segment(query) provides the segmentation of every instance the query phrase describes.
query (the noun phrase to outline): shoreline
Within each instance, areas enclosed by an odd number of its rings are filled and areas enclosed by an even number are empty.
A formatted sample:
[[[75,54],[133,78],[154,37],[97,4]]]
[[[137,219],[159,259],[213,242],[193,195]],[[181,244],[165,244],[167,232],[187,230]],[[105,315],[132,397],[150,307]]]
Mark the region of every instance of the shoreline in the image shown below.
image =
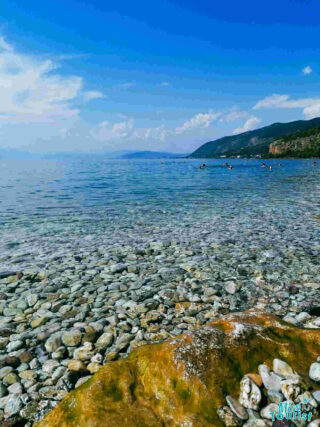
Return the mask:
[[[49,411],[71,390],[85,381],[106,362],[125,357],[135,348],[145,344],[160,342],[202,326],[227,313],[256,308],[275,314],[293,324],[316,328],[320,327],[319,291],[320,283],[306,276],[304,281],[288,284],[273,281],[257,271],[250,279],[229,274],[222,277],[216,269],[220,262],[218,244],[185,247],[177,242],[153,241],[143,248],[126,246],[104,252],[94,251],[53,260],[41,272],[26,270],[15,276],[9,276],[0,280],[0,368],[1,389],[0,408],[3,417],[22,417],[30,420],[31,425]]]

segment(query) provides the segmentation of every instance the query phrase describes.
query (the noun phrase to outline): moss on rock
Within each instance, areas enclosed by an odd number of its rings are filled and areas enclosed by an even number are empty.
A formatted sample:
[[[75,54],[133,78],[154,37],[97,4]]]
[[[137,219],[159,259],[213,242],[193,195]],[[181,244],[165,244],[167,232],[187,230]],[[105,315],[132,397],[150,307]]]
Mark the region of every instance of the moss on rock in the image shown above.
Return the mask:
[[[320,331],[312,329],[301,329],[288,324],[271,315],[258,312],[250,311],[245,313],[237,313],[225,316],[200,329],[185,334],[161,344],[147,345],[134,350],[126,359],[108,363],[104,366],[87,382],[66,396],[62,402],[39,423],[38,427],[89,427],[137,426],[141,427],[190,425],[195,426],[218,426],[222,425],[217,413],[218,407],[225,402],[225,395],[230,394],[235,395],[239,387],[239,382],[243,375],[249,372],[256,372],[259,364],[266,363],[271,367],[273,358],[279,358],[290,364],[296,371],[305,375],[305,381],[309,381],[307,374],[310,365],[320,353]]]

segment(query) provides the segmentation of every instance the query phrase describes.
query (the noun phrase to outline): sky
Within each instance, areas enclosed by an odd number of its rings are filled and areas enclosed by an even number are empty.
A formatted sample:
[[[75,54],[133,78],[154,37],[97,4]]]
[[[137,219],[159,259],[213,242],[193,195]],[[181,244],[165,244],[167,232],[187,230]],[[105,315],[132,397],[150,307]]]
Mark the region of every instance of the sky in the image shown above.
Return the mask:
[[[0,4],[0,148],[39,152],[119,150],[145,150],[189,153],[207,141],[261,127],[272,123],[320,117],[320,19],[320,4],[318,0],[233,0],[215,1],[193,0],[116,0],[46,0],[11,1],[2,0]]]

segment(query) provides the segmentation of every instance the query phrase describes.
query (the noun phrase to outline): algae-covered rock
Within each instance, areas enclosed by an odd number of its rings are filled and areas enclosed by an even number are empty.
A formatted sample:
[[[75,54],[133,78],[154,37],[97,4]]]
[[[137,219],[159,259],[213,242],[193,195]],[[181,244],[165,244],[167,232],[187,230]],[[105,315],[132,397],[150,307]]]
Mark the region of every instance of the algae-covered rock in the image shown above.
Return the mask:
[[[271,368],[273,359],[277,358],[286,362],[308,382],[308,371],[310,365],[320,353],[320,331],[313,329],[301,329],[286,323],[270,315],[251,311],[252,312],[230,314],[219,319],[206,326],[160,344],[148,345],[138,348],[131,353],[128,358],[106,364],[89,380],[64,398],[61,403],[36,426],[41,427],[58,427],[149,426],[223,426],[222,422],[218,415],[218,409],[225,406],[226,396],[239,394],[239,382],[247,372],[256,372],[262,361]]]

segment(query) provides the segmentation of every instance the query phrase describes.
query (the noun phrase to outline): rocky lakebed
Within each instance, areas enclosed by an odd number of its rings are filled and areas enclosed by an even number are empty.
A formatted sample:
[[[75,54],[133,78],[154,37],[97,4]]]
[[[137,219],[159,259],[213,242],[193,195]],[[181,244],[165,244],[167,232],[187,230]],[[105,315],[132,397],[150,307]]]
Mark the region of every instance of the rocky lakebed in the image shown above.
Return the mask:
[[[284,280],[278,267],[279,255],[272,249],[262,251],[253,245],[238,261],[240,254],[234,241],[185,244],[180,241],[158,240],[136,247],[125,245],[106,249],[89,246],[81,251],[53,255],[44,267],[35,266],[16,271],[0,271],[0,415],[3,425],[33,425],[60,402],[68,393],[85,382],[106,363],[126,357],[133,349],[151,343],[158,343],[203,326],[229,312],[238,312],[253,308],[274,314],[291,324],[307,328],[320,329],[319,277],[316,255],[311,253],[309,263],[304,262],[299,281],[288,280],[299,264],[299,252],[289,248],[280,256],[288,279]]]

